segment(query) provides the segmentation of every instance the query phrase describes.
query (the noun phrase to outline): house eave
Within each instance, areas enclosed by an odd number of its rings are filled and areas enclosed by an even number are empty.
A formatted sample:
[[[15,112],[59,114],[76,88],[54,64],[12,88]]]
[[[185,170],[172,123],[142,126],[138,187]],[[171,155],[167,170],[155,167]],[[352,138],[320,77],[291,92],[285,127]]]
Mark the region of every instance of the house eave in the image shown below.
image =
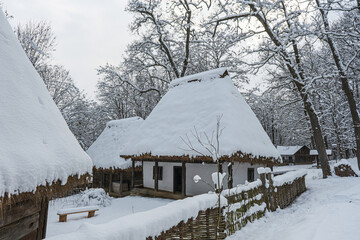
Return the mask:
[[[138,155],[122,155],[120,156],[127,159],[130,158],[134,161],[147,161],[170,162],[176,162],[197,163],[215,163],[211,156],[193,156],[185,155],[177,156],[153,155],[149,153]],[[279,159],[272,157],[254,156],[250,154],[244,154],[240,151],[230,155],[224,155],[219,158],[219,162],[237,162],[265,164],[269,166],[276,165],[280,163]]]

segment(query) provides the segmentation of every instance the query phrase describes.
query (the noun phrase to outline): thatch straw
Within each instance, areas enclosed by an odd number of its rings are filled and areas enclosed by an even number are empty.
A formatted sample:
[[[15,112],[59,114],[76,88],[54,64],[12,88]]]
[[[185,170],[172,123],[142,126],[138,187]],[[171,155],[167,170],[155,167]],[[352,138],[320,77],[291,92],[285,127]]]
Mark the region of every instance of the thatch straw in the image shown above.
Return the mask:
[[[47,183],[46,186],[38,186],[34,192],[25,192],[18,194],[9,194],[5,193],[4,196],[0,196],[0,212],[4,205],[12,205],[18,202],[24,201],[30,199],[37,201],[41,201],[42,198],[46,197],[50,199],[54,196],[60,197],[65,195],[71,190],[76,187],[87,184],[91,178],[90,174],[85,174],[79,177],[78,175],[73,176],[69,176],[66,184],[62,185],[60,180],[50,183],[52,184]]]
[[[120,156],[127,159],[130,158],[135,161],[151,161],[176,162],[200,163],[202,162],[213,163],[212,157],[208,156],[195,156],[193,157],[188,155],[176,156],[154,156],[150,153],[146,153],[137,156],[135,155],[122,155]],[[251,154],[243,154],[240,150],[230,156],[226,155],[219,158],[219,162],[243,162],[254,163],[265,164],[269,166],[272,166],[280,163],[278,159],[272,157],[254,156]]]

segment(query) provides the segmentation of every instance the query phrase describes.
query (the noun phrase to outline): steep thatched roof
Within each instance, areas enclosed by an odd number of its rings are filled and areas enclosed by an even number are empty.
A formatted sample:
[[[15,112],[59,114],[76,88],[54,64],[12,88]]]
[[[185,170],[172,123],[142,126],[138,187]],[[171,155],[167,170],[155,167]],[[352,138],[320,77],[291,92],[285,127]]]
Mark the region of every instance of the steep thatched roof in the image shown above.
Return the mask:
[[[92,162],[88,155],[84,152],[71,132],[40,77],[28,59],[5,17],[1,11],[0,16],[0,132],[0,200],[22,194],[38,192],[40,187],[49,187],[54,184],[64,185],[73,179],[87,176],[92,171]],[[54,187],[52,190],[58,189]]]
[[[93,162],[95,168],[110,169],[108,168],[117,169],[126,169],[131,167],[131,160],[127,160],[119,156],[121,151],[137,129],[142,124],[143,120],[141,117],[133,117],[124,119],[114,120],[107,123],[105,128],[101,134],[93,144],[89,148],[87,151]]]
[[[220,160],[225,161],[265,162],[272,163],[280,159],[280,154],[274,146],[255,115],[233,83],[225,67],[174,80],[170,85],[170,88],[137,131],[132,139],[121,153],[125,157],[130,157],[137,160],[188,161],[192,162],[213,161],[213,157],[197,140],[196,134],[204,144],[208,143],[207,135],[210,140],[208,141],[215,143],[214,132],[216,130],[217,116],[223,116],[220,121],[222,133],[219,139],[220,147]],[[189,143],[199,152],[190,150]]]

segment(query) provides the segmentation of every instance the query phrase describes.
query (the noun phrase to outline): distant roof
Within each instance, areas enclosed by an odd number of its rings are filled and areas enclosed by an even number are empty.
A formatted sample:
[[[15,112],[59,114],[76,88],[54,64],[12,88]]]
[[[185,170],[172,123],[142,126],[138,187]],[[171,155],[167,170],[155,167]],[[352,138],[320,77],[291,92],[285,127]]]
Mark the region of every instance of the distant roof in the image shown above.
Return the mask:
[[[277,149],[281,155],[293,155],[303,147],[304,146],[277,146]]]
[[[59,179],[64,185],[70,176],[78,176],[92,172],[92,163],[88,155],[82,149],[70,130],[57,107],[53,101],[42,80],[28,59],[2,11],[0,11],[0,199],[6,193],[10,195],[26,192],[34,192],[39,185],[51,184]]]
[[[128,156],[139,156],[143,154],[162,157],[167,156],[183,156],[188,155],[192,158],[200,157],[200,154],[190,150],[182,139],[189,139],[195,149],[203,152],[206,156],[211,157],[197,141],[193,134],[196,130],[200,134],[203,141],[206,143],[205,132],[210,138],[216,129],[217,116],[223,115],[220,124],[223,129],[220,139],[220,152],[221,156],[231,156],[240,152],[246,155],[250,155],[250,160],[256,157],[264,157],[270,159],[280,159],[280,154],[274,146],[255,115],[238,90],[234,85],[225,67],[209,71],[173,80],[168,91],[163,97],[140,127],[121,155]]]
[[[316,155],[318,155],[318,151],[316,150],[310,150],[310,155],[318,156]],[[328,155],[332,155],[332,150],[330,149],[326,149],[326,154]]]
[[[135,130],[143,123],[143,119],[140,117],[134,117],[130,118],[122,119],[118,120],[114,120],[107,123],[105,128],[101,134],[97,139],[90,147],[87,152],[93,161],[95,167],[100,168],[107,169],[111,167],[114,168],[125,169],[131,167],[131,160],[126,160],[120,157],[120,151],[123,150],[125,145],[129,140],[132,136]]]

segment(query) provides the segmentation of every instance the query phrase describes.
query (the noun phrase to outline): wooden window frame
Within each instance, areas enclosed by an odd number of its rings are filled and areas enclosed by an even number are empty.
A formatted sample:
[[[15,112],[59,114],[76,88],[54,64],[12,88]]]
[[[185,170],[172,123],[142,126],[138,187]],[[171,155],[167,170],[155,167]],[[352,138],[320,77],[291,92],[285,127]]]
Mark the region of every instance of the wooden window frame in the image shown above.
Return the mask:
[[[252,182],[255,181],[255,169],[253,168],[247,168],[247,180],[248,182]],[[252,176],[253,178],[251,181],[249,173],[251,171],[253,172]]]

